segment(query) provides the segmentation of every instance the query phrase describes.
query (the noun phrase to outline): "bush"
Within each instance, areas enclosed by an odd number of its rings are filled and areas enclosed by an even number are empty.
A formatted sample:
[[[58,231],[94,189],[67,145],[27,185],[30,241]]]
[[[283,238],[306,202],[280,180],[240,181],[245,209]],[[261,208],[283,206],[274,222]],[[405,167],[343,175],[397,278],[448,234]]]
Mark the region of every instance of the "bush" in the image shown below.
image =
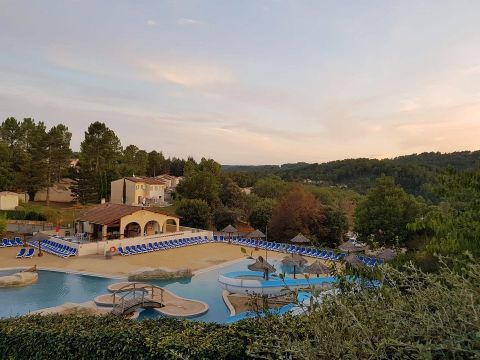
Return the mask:
[[[33,210],[25,211],[27,210],[20,208],[19,210],[17,207],[17,210],[6,211],[5,214],[6,214],[6,218],[12,220],[23,220],[42,221],[46,221],[47,219],[43,214],[37,211]]]
[[[329,298],[308,316],[267,317],[247,320],[228,326],[167,319],[135,321],[115,317],[69,316],[32,316],[0,320],[0,359],[111,359],[241,359],[245,358],[288,359],[470,359],[480,358],[480,264],[470,262],[456,263],[456,272],[444,265],[434,274],[427,274],[413,267],[406,267],[401,271],[390,268],[383,274],[390,285]]]

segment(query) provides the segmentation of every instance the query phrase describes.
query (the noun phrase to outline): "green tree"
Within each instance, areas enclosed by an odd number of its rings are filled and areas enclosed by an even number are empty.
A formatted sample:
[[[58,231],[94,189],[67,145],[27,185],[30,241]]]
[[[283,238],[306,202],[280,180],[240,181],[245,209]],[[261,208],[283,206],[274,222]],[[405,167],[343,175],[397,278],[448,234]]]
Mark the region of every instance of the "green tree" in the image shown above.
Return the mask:
[[[358,234],[360,240],[381,245],[404,245],[411,235],[407,228],[407,224],[414,222],[417,217],[420,216],[420,205],[412,195],[408,195],[399,185],[397,185],[392,177],[384,176],[377,179],[375,187],[369,191],[365,199],[359,203],[355,211],[355,220],[354,229]]]
[[[130,176],[134,175],[139,176],[143,176],[147,174],[148,160],[148,155],[145,150],[140,150],[137,146],[133,145],[129,145],[124,149],[122,157],[120,161],[119,171],[121,176]]]
[[[442,201],[439,206],[431,207],[426,215],[409,224],[409,229],[418,234],[426,234],[428,239],[426,247],[426,252],[458,256],[467,251],[475,257],[480,257],[480,169],[461,172],[453,171],[440,177],[438,184],[434,190]]]
[[[346,232],[348,231],[348,223],[347,218],[343,212],[339,209],[331,207],[325,207],[325,220],[324,224],[325,230],[325,234],[321,241],[329,247],[334,248],[338,246],[344,240]]]
[[[273,199],[266,198],[264,199],[259,199],[253,207],[251,212],[249,216],[249,221],[251,226],[264,232],[266,231],[266,228],[271,218],[274,209],[276,205],[276,201]]]
[[[122,153],[122,149],[120,141],[113,130],[109,129],[104,123],[96,122],[89,125],[89,126],[85,133],[85,137],[80,146],[80,159],[82,166],[87,167],[98,174],[108,170],[116,169]]]
[[[283,180],[275,176],[271,176],[273,177],[268,177],[259,179],[255,184],[252,191],[257,195],[261,197],[268,198],[277,198],[283,194],[286,191],[287,185]]]
[[[62,124],[60,124],[51,128],[45,138],[46,143],[45,150],[45,161],[46,165],[45,170],[46,176],[44,183],[47,190],[46,195],[46,201],[48,207],[50,203],[50,188],[54,182],[59,181],[64,175],[69,167],[72,152],[70,148],[71,134],[66,126]]]
[[[174,176],[183,176],[184,174],[185,160],[174,157],[169,161],[170,174]]]
[[[120,141],[114,132],[103,123],[95,122],[90,125],[85,133],[85,138],[80,147],[80,161],[81,171],[79,172],[78,185],[75,190],[77,196],[81,202],[99,201],[102,198],[107,198],[110,190],[110,182],[118,178],[118,168],[122,153],[122,149]]]
[[[170,166],[169,161],[166,160],[162,153],[154,150],[148,153],[147,160],[148,164],[147,168],[147,172],[148,176],[157,176],[163,174],[168,174],[170,171]]]
[[[177,214],[182,217],[182,225],[189,227],[203,229],[207,229],[210,227],[211,215],[211,211],[210,207],[206,201],[198,199],[182,199],[179,203],[176,210]]]
[[[244,194],[238,185],[234,182],[228,177],[222,175],[221,180],[221,184],[219,194],[220,199],[223,204],[228,207],[235,208],[233,207],[239,208],[243,208],[243,203],[245,200]]]
[[[7,229],[7,221],[5,217],[0,215],[0,236],[2,236],[6,233]]]
[[[212,207],[217,207],[220,203],[219,195],[220,185],[220,174],[221,170],[220,165],[211,160],[202,159],[201,163],[197,165],[191,160],[187,161],[185,168],[185,175],[183,181],[178,185],[176,190],[182,197],[190,199],[199,199],[204,200]]]
[[[213,218],[216,229],[220,230],[231,224],[234,225],[240,217],[238,209],[234,209],[224,206],[220,206],[215,209],[213,214]]]

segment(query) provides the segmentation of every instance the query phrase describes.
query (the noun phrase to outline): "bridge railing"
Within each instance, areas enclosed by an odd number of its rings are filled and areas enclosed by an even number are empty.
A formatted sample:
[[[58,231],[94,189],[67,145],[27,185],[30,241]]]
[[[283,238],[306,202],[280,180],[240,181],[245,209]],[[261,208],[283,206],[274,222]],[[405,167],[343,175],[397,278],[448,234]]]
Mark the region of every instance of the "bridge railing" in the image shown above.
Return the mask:
[[[113,298],[113,309],[121,308],[122,315],[125,311],[125,304],[127,301],[131,301],[135,307],[143,307],[146,300],[148,301],[152,300],[159,301],[155,299],[155,291],[160,292],[160,300],[159,302],[161,306],[164,306],[164,289],[158,286],[154,285],[141,283],[137,282],[133,282],[125,285],[118,289],[112,294]],[[141,296],[137,296],[137,292],[141,292]],[[124,294],[122,296],[118,297],[120,294]]]

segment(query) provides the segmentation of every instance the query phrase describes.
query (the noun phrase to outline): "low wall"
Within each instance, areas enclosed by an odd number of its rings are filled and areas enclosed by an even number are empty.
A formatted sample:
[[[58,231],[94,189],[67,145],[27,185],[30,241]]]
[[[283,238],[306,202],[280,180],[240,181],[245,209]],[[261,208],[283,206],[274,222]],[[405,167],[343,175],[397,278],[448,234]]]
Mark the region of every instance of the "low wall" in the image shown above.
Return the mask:
[[[7,231],[16,233],[25,234],[30,234],[34,233],[38,231],[42,231],[55,229],[55,227],[52,223],[44,221],[22,220],[15,220],[7,219]]]
[[[214,234],[210,231],[194,231],[196,232],[187,231],[179,232],[137,237],[94,242],[86,244],[80,244],[78,247],[78,254],[79,256],[99,254],[104,255],[106,251],[112,247],[116,248],[137,245],[170,240],[201,236],[202,237],[206,236],[211,239]]]

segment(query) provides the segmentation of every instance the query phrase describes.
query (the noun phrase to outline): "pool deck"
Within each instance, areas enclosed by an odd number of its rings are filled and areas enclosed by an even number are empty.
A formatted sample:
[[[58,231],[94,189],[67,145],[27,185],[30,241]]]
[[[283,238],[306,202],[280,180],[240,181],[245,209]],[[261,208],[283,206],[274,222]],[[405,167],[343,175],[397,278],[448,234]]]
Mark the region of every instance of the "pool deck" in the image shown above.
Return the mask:
[[[37,256],[38,252],[30,259],[16,259],[15,257],[21,247],[0,248],[0,270],[12,268],[24,268],[36,265],[41,270],[49,270],[88,275],[124,279],[132,272],[148,268],[160,268],[173,271],[188,268],[195,274],[201,273],[226,266],[245,259],[245,255],[241,253],[239,245],[216,243],[208,243],[136,255],[126,256],[115,255],[110,261],[99,255],[92,255],[77,257],[63,258],[46,253],[41,257]],[[280,259],[286,254],[269,251],[268,258]],[[254,257],[265,256],[265,250],[254,250],[248,248],[248,254],[252,250]]]

